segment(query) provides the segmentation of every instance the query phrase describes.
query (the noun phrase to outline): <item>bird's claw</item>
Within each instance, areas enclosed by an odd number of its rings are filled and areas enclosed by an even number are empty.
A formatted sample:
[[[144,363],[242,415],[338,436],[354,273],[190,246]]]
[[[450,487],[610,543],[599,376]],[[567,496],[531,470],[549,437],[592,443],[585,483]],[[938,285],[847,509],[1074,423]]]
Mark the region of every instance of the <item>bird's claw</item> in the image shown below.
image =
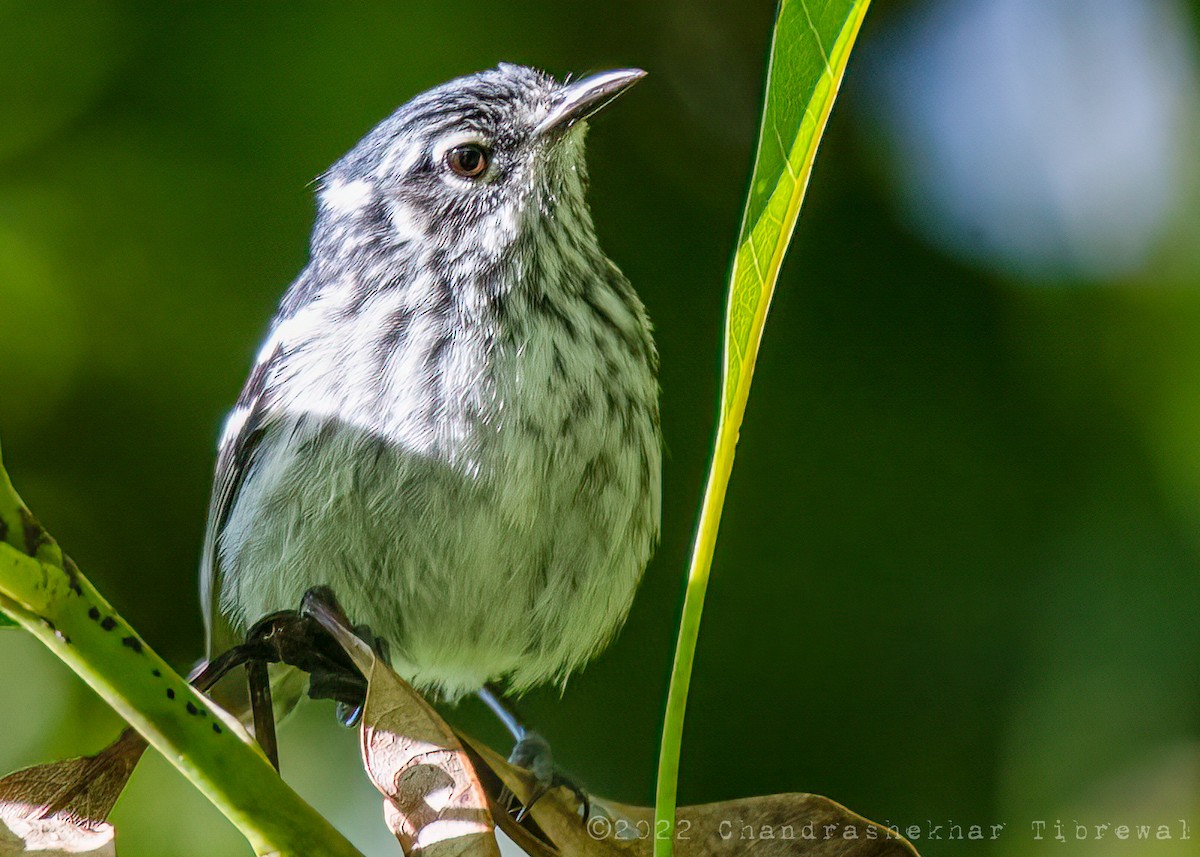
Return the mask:
[[[361,720],[365,705],[368,683],[366,678],[338,645],[333,643],[336,655],[322,657],[319,662],[311,661],[306,666],[310,676],[308,697],[315,699],[332,699],[337,703],[336,716],[339,722],[346,727],[356,727]],[[343,625],[350,625],[330,587],[320,586],[308,590],[302,598],[299,614],[306,619],[319,612],[336,617]],[[375,635],[367,625],[353,625],[352,629],[358,637],[369,643],[379,659],[388,660],[387,641]]]
[[[585,791],[573,780],[555,768],[550,744],[538,732],[526,731],[522,738],[517,741],[508,759],[509,763],[527,770],[534,778],[534,786],[528,798],[516,813],[515,819],[519,824],[527,818],[534,805],[552,789],[561,787],[570,790],[579,802],[584,820],[590,817],[590,801]]]

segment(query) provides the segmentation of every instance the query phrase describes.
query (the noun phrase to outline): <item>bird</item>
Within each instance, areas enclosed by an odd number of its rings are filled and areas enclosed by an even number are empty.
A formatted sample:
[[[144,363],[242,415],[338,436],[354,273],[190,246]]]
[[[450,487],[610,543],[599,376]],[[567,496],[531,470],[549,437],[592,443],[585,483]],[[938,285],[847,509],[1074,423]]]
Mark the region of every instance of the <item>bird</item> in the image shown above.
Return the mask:
[[[439,85],[411,99],[370,131],[320,178],[308,262],[283,296],[240,395],[221,432],[201,561],[201,592],[209,660],[242,642],[257,619],[295,606],[312,587],[329,587],[350,617],[383,640],[393,668],[420,691],[445,702],[497,687],[514,696],[543,683],[559,686],[606,647],[622,624],[659,538],[661,509],[661,441],[657,350],[645,306],[628,280],[600,248],[587,198],[586,134],[593,115],[644,77],[641,69],[616,69],[566,81],[529,67],[507,63]],[[286,709],[303,695],[302,684],[275,677],[276,701]],[[225,691],[226,707],[245,712],[245,690]]]

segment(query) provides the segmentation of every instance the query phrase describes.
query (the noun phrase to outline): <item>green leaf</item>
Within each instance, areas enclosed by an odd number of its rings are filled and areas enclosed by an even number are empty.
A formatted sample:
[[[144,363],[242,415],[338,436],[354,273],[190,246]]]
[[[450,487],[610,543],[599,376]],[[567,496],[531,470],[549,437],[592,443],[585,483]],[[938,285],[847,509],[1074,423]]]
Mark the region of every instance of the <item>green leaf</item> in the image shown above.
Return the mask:
[[[670,830],[675,816],[679,761],[686,701],[704,599],[722,509],[767,312],[783,258],[790,241],[819,143],[869,0],[782,0],[776,19],[757,154],[732,272],[726,319],[721,410],[716,441],[691,560],[663,730],[656,800],[656,830]],[[671,836],[656,837],[655,855],[665,857],[671,855]]]
[[[754,168],[731,279],[726,336],[725,381],[721,415],[726,419],[739,399],[744,406],[766,314],[780,266],[791,237],[822,132],[841,81],[847,59],[869,0],[783,0],[777,20],[768,77],[766,99]]]

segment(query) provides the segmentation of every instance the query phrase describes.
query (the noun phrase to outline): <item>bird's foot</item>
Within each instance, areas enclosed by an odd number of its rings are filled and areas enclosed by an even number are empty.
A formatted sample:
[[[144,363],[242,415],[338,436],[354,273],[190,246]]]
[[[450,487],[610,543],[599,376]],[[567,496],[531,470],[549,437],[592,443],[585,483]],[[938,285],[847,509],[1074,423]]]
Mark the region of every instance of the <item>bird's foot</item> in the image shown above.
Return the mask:
[[[537,802],[552,789],[561,787],[570,790],[579,802],[584,820],[590,818],[590,800],[581,786],[555,767],[551,747],[544,737],[534,731],[526,730],[522,737],[518,739],[508,759],[509,763],[526,770],[534,777],[534,787],[528,799],[516,814],[516,821],[523,821]]]
[[[365,708],[367,680],[363,679],[361,701],[350,703],[338,697],[336,715],[339,723],[348,728],[353,728],[358,726]],[[354,632],[362,639],[369,642],[376,656],[385,663],[390,663],[389,652],[387,641],[383,638],[375,635],[369,626],[365,624],[353,625]]]
[[[284,661],[283,652],[295,631],[295,626],[299,618],[295,611],[281,611],[263,618],[251,628],[243,643],[202,664],[189,678],[192,684],[202,692],[208,691],[223,677],[238,666],[245,666],[248,683],[250,709],[255,737],[265,755],[278,772],[279,764],[268,664]]]
[[[367,693],[367,679],[340,645],[315,617],[316,612],[334,616],[346,626],[351,626],[329,587],[317,587],[306,592],[298,610],[279,611],[260,620],[249,630],[245,642],[202,665],[191,676],[192,683],[201,691],[206,691],[236,666],[246,666],[250,695],[250,706],[255,734],[266,756],[278,770],[278,751],[275,738],[274,717],[267,665],[278,662],[298,669],[310,675],[308,696],[314,699],[330,699],[336,701],[338,720],[351,727],[360,720]],[[371,644],[378,656],[387,658],[385,641],[376,637],[364,626],[353,626],[356,633]]]
[[[569,789],[579,801],[585,822],[590,816],[590,802],[586,793],[576,782],[555,767],[550,745],[540,734],[527,728],[511,701],[506,699],[501,688],[490,682],[476,692],[481,701],[494,713],[514,738],[515,744],[509,758],[509,762],[530,772],[534,779],[534,787],[529,798],[516,814],[516,821],[523,821],[536,802],[553,788],[562,787]],[[516,799],[506,787],[500,797],[500,801],[511,807]]]
[[[303,597],[299,614],[319,629],[320,640],[312,640],[306,650],[311,660],[294,664],[310,674],[308,696],[313,699],[330,699],[336,702],[336,717],[343,726],[354,727],[360,722],[365,704],[368,680],[353,663],[342,648],[312,617],[318,612],[334,616],[345,626],[352,627],[357,636],[368,642],[379,658],[388,661],[387,643],[383,638],[376,636],[366,624],[351,626],[330,587],[322,586],[308,590]]]

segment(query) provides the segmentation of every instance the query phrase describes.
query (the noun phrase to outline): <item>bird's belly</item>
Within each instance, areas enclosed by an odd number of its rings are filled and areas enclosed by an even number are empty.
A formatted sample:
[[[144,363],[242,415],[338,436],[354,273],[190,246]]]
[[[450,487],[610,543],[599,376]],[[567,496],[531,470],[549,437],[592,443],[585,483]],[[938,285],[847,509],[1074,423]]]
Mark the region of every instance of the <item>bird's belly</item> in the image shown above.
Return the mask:
[[[246,625],[274,610],[294,607],[309,587],[329,584],[353,620],[388,640],[396,668],[415,684],[454,697],[495,679],[508,678],[516,689],[564,677],[600,649],[624,618],[657,533],[657,442],[648,426],[651,449],[622,443],[612,430],[577,433],[569,443],[533,439],[511,425],[460,458],[418,454],[352,426],[326,423],[314,428],[293,425],[264,439],[253,477],[238,497],[222,536],[223,609]]]

